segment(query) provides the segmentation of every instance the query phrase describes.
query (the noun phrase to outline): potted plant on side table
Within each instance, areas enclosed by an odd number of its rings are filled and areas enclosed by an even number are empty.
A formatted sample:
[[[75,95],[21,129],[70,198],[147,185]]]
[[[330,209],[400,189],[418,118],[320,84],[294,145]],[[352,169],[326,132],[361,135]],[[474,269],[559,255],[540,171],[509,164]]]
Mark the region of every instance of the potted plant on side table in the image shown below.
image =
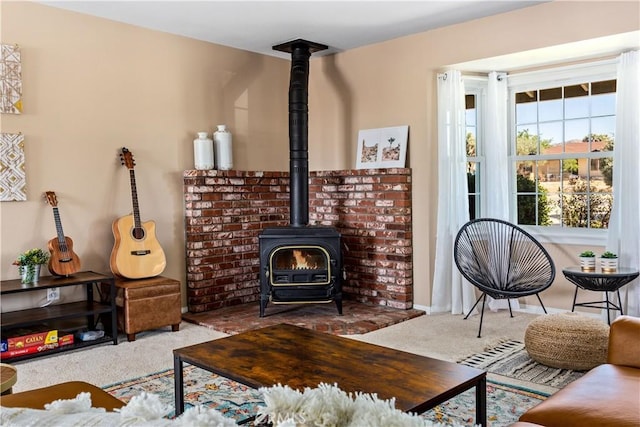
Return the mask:
[[[613,272],[617,271],[618,265],[618,256],[614,252],[607,251],[602,254],[600,259],[601,263],[601,268],[603,272]]]
[[[587,250],[589,251],[584,251],[579,255],[580,261],[580,266],[583,271],[595,271],[596,265],[596,259],[594,251]]]
[[[37,283],[39,278],[41,266],[49,261],[49,253],[39,248],[35,248],[27,251],[18,256],[18,257],[12,264],[18,266],[21,277],[21,282],[25,284],[30,284]]]

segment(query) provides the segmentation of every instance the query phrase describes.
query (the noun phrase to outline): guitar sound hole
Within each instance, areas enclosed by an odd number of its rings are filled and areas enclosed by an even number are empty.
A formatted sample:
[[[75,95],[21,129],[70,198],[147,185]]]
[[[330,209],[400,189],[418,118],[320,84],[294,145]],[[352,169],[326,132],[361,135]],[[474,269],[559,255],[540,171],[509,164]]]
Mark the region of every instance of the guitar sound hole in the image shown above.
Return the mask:
[[[132,234],[133,238],[138,239],[143,239],[145,235],[145,232],[143,228],[141,227],[139,228],[134,228]]]

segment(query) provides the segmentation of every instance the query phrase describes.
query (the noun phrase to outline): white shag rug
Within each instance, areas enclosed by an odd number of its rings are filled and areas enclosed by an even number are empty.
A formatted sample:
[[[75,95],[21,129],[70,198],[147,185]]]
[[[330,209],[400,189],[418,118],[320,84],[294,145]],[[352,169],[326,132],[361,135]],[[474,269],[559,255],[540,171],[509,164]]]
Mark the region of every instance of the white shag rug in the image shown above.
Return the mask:
[[[353,394],[344,392],[335,385],[321,384],[316,388],[299,391],[280,385],[260,389],[264,397],[265,407],[259,407],[256,423],[269,422],[278,427],[445,427],[445,424],[435,423],[424,419],[415,414],[405,413],[395,408],[395,400],[379,400],[375,394],[357,393]],[[9,408],[3,407],[0,413],[0,425],[10,427],[29,427],[85,426],[102,427],[130,426],[161,427],[167,426],[178,427],[229,427],[237,425],[235,421],[224,416],[216,410],[199,406],[189,408],[181,415],[174,419],[163,418],[170,412],[170,408],[159,400],[157,395],[144,392],[137,396],[133,397],[127,405],[115,412],[108,412],[103,408],[93,408],[90,393],[80,393],[75,399],[57,400],[46,405],[44,410],[25,408]]]

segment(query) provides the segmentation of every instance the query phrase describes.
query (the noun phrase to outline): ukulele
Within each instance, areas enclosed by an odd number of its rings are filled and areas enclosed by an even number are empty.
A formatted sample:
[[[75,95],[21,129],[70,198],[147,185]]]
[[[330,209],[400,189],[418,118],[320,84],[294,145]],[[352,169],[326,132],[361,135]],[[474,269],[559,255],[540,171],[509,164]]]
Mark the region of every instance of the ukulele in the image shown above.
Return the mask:
[[[52,239],[48,242],[48,246],[51,256],[48,263],[48,268],[51,273],[58,276],[69,276],[79,271],[81,264],[78,256],[73,250],[73,244],[72,239],[64,235],[59,213],[56,193],[52,191],[48,191],[44,193],[48,204],[52,206],[57,234],[56,238]]]
[[[133,213],[116,219],[111,226],[115,240],[110,259],[110,269],[116,275],[131,279],[138,279],[158,276],[162,273],[166,265],[165,254],[155,235],[155,221],[141,222],[138,201],[134,169],[135,163],[131,152],[123,146],[120,156],[121,162],[129,171],[133,209]]]

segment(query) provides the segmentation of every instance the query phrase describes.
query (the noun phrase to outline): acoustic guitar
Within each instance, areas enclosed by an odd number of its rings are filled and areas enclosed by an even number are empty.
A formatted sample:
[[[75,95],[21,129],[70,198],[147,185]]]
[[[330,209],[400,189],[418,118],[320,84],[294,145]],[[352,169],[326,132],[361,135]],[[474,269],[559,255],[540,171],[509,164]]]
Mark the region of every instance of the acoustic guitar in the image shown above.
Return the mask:
[[[155,235],[155,221],[141,222],[138,201],[134,169],[135,163],[131,152],[123,146],[120,156],[121,162],[129,170],[133,208],[133,213],[116,219],[111,226],[115,240],[110,259],[110,268],[113,273],[124,278],[135,279],[145,278],[158,276],[163,272],[166,265],[166,260],[164,252]]]
[[[56,238],[52,239],[48,242],[48,246],[51,256],[48,263],[48,269],[53,275],[62,276],[69,276],[79,271],[81,266],[80,260],[78,256],[73,250],[73,244],[72,239],[64,235],[59,213],[57,197],[54,191],[48,191],[44,193],[48,204],[52,206],[57,234]]]

